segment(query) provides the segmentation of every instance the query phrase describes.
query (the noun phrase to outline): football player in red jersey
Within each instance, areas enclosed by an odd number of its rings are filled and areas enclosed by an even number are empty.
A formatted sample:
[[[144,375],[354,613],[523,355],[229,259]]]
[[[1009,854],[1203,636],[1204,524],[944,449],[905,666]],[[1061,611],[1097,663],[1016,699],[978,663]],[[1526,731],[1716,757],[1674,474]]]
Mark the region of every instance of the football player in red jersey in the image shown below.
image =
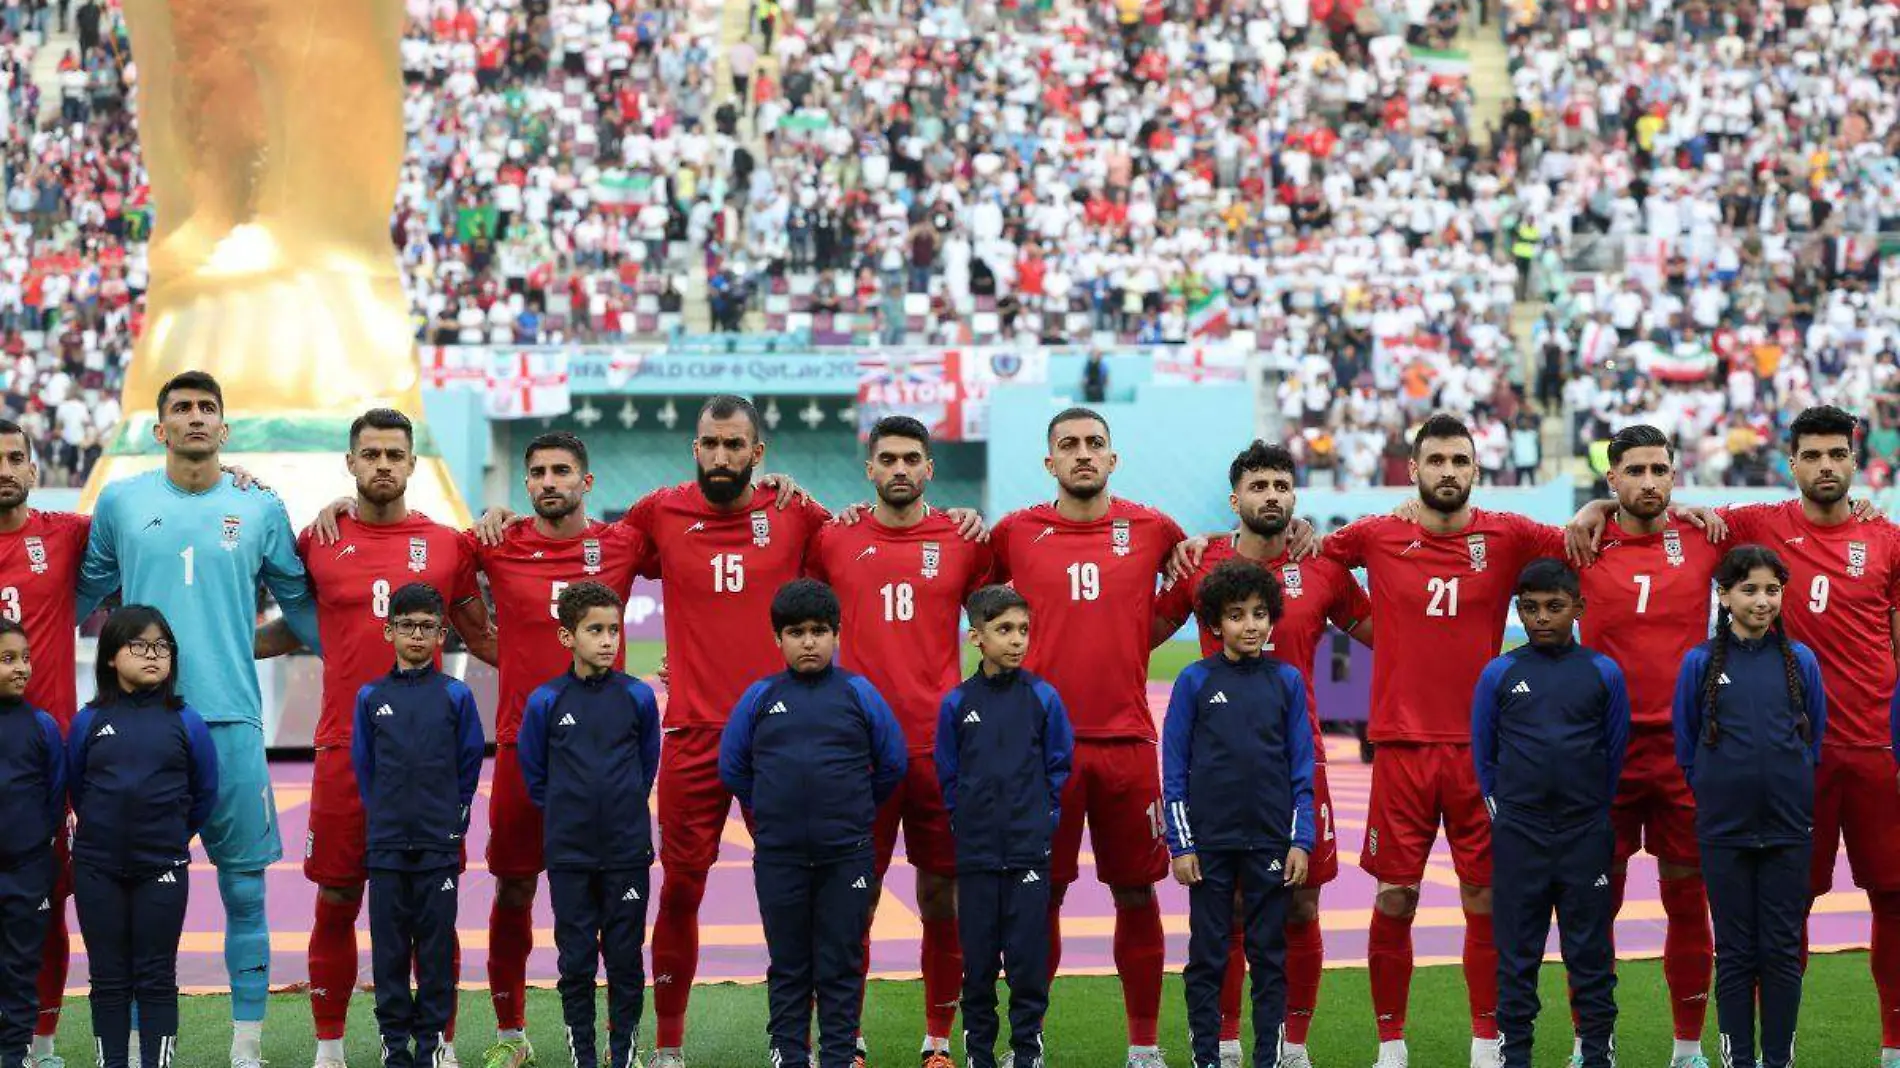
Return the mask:
[[[1110,496],[1106,489],[1117,462],[1106,420],[1090,409],[1072,408],[1059,413],[1048,426],[1046,467],[1058,484],[1056,501],[1013,512],[998,522],[991,534],[997,581],[1011,582],[1030,603],[1038,632],[1025,667],[1054,685],[1071,714],[1077,739],[1073,772],[1064,791],[1052,858],[1051,970],[1060,962],[1059,909],[1067,888],[1077,877],[1083,821],[1089,825],[1098,878],[1111,888],[1116,910],[1113,956],[1123,988],[1128,1027],[1130,1068],[1159,1068],[1165,1063],[1155,1043],[1166,945],[1154,885],[1170,868],[1164,843],[1155,720],[1147,699],[1147,673],[1157,581],[1184,535],[1177,523],[1158,511]]]
[[[1470,752],[1470,698],[1481,670],[1500,650],[1517,575],[1531,559],[1564,553],[1564,532],[1516,516],[1472,508],[1468,499],[1477,471],[1471,434],[1457,418],[1439,413],[1426,421],[1414,439],[1410,466],[1422,507],[1417,522],[1392,516],[1362,518],[1324,539],[1325,554],[1348,568],[1366,568],[1381,639],[1374,656],[1370,737],[1377,747],[1362,868],[1380,881],[1367,944],[1372,996],[1381,1045],[1376,1068],[1406,1068],[1404,1028],[1413,961],[1411,930],[1426,865],[1441,819],[1451,846],[1467,923],[1463,960],[1471,1011],[1473,1068],[1492,1068],[1502,1062],[1495,1021],[1498,962],[1492,934],[1489,817],[1480,793]]]
[[[316,594],[319,630],[325,646],[322,706],[314,740],[316,749],[304,870],[318,890],[308,952],[312,1011],[317,1041],[316,1068],[343,1068],[345,1020],[358,975],[357,924],[367,878],[365,822],[350,753],[355,698],[362,686],[386,672],[387,642],[384,632],[391,592],[415,580],[437,589],[451,607],[451,619],[473,655],[493,665],[497,654],[488,612],[475,581],[475,565],[458,532],[407,508],[406,489],[415,467],[413,423],[401,411],[374,408],[353,421],[345,462],[357,490],[347,507],[332,506],[334,536],[314,525],[301,533],[297,543]],[[300,644],[281,619],[259,630],[256,653],[264,658],[291,651]]]
[[[663,583],[668,690],[658,790],[663,875],[651,949],[657,1034],[652,1065],[682,1066],[685,1017],[698,958],[698,913],[733,798],[716,774],[721,731],[733,707],[750,682],[784,668],[770,621],[770,602],[780,586],[801,575],[810,544],[830,516],[820,505],[802,497],[780,508],[781,497],[796,496],[793,487],[753,487],[753,477],[766,452],[759,415],[748,400],[717,395],[701,408],[693,438],[696,480],[651,492],[628,511],[619,525],[658,546],[653,571]]]
[[[1292,455],[1282,446],[1255,441],[1230,464],[1231,506],[1240,522],[1239,530],[1211,541],[1192,573],[1167,585],[1156,605],[1155,643],[1166,641],[1192,616],[1201,581],[1225,560],[1240,557],[1263,565],[1280,580],[1284,593],[1284,614],[1274,625],[1268,653],[1294,666],[1305,679],[1316,754],[1314,789],[1316,841],[1306,882],[1293,892],[1286,922],[1287,1011],[1280,1063],[1284,1068],[1310,1068],[1311,1060],[1305,1046],[1316,1005],[1324,954],[1318,915],[1320,888],[1338,875],[1338,856],[1314,686],[1315,655],[1329,623],[1369,647],[1373,642],[1371,602],[1349,570],[1323,557],[1294,561],[1288,549],[1288,528],[1294,519],[1296,466]],[[1246,967],[1237,931],[1221,996],[1223,1065],[1240,1065],[1241,996]],[[1202,651],[1211,657],[1222,648],[1218,635],[1203,625],[1198,629]]]
[[[892,416],[879,420],[869,432],[866,471],[878,498],[868,515],[854,525],[830,524],[821,529],[808,554],[807,573],[830,584],[842,602],[841,663],[869,678],[891,704],[903,728],[911,759],[906,779],[881,809],[875,829],[876,869],[880,881],[890,865],[901,822],[909,864],[915,869],[918,911],[923,925],[921,960],[926,1010],[922,1068],[953,1068],[948,1047],[963,975],[956,920],[954,845],[934,762],[937,713],[942,696],[961,682],[959,618],[962,602],[988,579],[993,563],[988,545],[962,538],[957,521],[925,504],[924,493],[934,474],[928,429],[914,417]]]
[[[27,503],[39,473],[26,432],[15,422],[0,418],[0,615],[23,625],[37,660],[50,667],[33,673],[24,699],[53,716],[64,734],[76,712],[75,651],[76,606],[74,592],[90,529],[87,516],[34,510]],[[38,981],[39,1014],[28,1064],[49,1067],[59,1063],[53,1041],[60,1015],[70,955],[65,902],[71,890],[66,837],[62,834],[56,845],[59,872],[50,906],[57,914],[49,926]]]

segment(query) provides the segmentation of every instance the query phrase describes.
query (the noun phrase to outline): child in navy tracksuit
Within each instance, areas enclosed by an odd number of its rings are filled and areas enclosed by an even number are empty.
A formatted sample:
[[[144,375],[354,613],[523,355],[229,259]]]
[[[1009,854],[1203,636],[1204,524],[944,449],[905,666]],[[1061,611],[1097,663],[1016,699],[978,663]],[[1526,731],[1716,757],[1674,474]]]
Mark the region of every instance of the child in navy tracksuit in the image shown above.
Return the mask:
[[[621,645],[623,602],[613,591],[595,582],[570,585],[557,600],[561,642],[573,650],[573,670],[539,687],[527,700],[518,741],[520,763],[529,797],[544,813],[545,860],[554,916],[562,1008],[575,1068],[597,1066],[595,988],[602,957],[608,978],[609,1068],[630,1068],[637,1047],[645,981],[642,957],[653,850],[648,809],[660,753],[660,717],[653,689],[612,667]]]
[[[1070,773],[1075,738],[1065,708],[1052,685],[1020,669],[1027,652],[1030,616],[1027,600],[1008,586],[987,586],[973,593],[967,605],[971,641],[983,656],[979,671],[944,697],[939,712],[935,762],[956,845],[958,926],[964,966],[962,1001],[966,1055],[971,1068],[993,1068],[998,1027],[996,986],[1000,962],[1006,967],[1010,989],[1011,1044],[1016,1068],[1042,1068],[1042,1025],[1049,999],[1050,844],[1059,819],[1061,793]]]
[[[443,1038],[454,1008],[457,894],[470,808],[478,786],[485,740],[475,701],[467,686],[437,669],[436,658],[446,631],[444,602],[434,587],[414,582],[401,588],[390,598],[385,634],[395,647],[395,666],[386,676],[361,688],[356,701],[352,759],[365,811],[370,924],[377,1021],[383,1044],[383,1065],[395,1068],[440,1063]],[[410,986],[412,962],[416,987]]]
[[[1314,746],[1303,678],[1295,668],[1263,653],[1283,606],[1281,585],[1270,573],[1247,560],[1222,563],[1203,582],[1197,596],[1196,615],[1222,639],[1222,652],[1188,666],[1176,680],[1162,730],[1163,791],[1174,878],[1189,888],[1190,938],[1184,980],[1195,1068],[1219,1068],[1220,998],[1234,920],[1236,889],[1241,901],[1244,952],[1252,974],[1254,1068],[1277,1065],[1286,1003],[1284,924],[1289,890],[1304,883],[1315,833],[1313,808]]]
[[[1613,1068],[1616,1013],[1613,926],[1615,903],[1610,878],[1615,841],[1610,815],[1628,742],[1630,707],[1622,672],[1611,659],[1578,645],[1572,632],[1585,607],[1578,577],[1562,560],[1535,560],[1522,571],[1516,587],[1517,610],[1529,642],[1489,663],[1479,678],[1472,703],[1472,755],[1480,788],[1492,817],[1494,925],[1498,952],[1498,1019],[1504,1068],[1531,1068],[1534,1023],[1541,1008],[1536,985],[1554,909],[1577,1023],[1581,1068]]]
[[[56,720],[23,700],[32,672],[26,632],[18,622],[0,617],[0,1066],[11,1068],[24,1062],[31,1041],[38,1012],[36,979],[52,912],[49,900],[57,875],[52,843],[64,829],[65,754]]]
[[[819,1068],[848,1068],[853,1062],[862,1001],[864,938],[876,881],[871,835],[878,806],[894,791],[907,772],[908,759],[902,732],[885,700],[866,679],[833,666],[840,619],[839,601],[828,585],[800,578],[778,590],[771,607],[772,624],[789,670],[756,681],[738,700],[721,739],[719,776],[753,819],[755,887],[768,951],[769,1034],[774,1064],[790,1067],[808,1062],[812,1008],[818,1010]]]
[[[178,1022],[176,958],[187,905],[189,842],[211,815],[218,791],[218,758],[203,720],[176,692],[178,649],[169,625],[157,608],[131,604],[114,611],[100,634],[95,672],[97,695],[76,717],[70,731],[67,778],[76,825],[72,846],[74,898],[88,957],[96,1054],[100,1068],[127,1068],[133,1002],[137,1002],[142,1068],[168,1068],[174,1056]]]
[[[1815,782],[1827,712],[1818,662],[1808,647],[1787,638],[1780,619],[1781,597],[1789,572],[1772,550],[1749,544],[1730,551],[1714,574],[1721,601],[1714,638],[1684,656],[1673,707],[1676,755],[1696,799],[1696,826],[1716,942],[1716,995],[1724,1062],[1738,1068],[1784,1068],[1791,1064],[1801,994],[1803,929],[1808,906]],[[1760,1003],[1762,1059],[1756,1060],[1755,1014]]]

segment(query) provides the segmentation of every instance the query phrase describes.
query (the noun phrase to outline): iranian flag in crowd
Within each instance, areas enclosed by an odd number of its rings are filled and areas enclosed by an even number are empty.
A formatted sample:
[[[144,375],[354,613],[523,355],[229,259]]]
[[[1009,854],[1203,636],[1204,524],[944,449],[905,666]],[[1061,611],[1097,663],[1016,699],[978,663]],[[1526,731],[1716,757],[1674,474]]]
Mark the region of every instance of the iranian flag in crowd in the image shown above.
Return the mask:
[[[1439,50],[1414,45],[1409,48],[1410,58],[1414,64],[1431,75],[1439,77],[1469,77],[1471,70],[1471,60],[1468,52],[1454,49]]]
[[[1210,287],[1191,301],[1188,311],[1189,336],[1198,338],[1218,334],[1224,335],[1229,326],[1229,311],[1225,290],[1221,288]]]
[[[567,353],[560,350],[492,350],[486,380],[486,413],[492,419],[546,418],[567,413],[572,408]]]

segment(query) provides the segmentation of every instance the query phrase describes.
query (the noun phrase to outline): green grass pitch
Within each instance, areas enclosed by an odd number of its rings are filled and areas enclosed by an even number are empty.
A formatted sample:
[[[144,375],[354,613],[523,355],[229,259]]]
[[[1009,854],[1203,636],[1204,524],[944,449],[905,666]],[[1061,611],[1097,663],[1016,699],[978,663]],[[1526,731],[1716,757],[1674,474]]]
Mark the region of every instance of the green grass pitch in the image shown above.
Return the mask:
[[[1833,1068],[1878,1064],[1878,1018],[1864,953],[1815,956],[1808,974],[1800,1034],[1801,1063]],[[1066,978],[1056,983],[1046,1035],[1050,1061],[1059,1068],[1117,1068],[1125,1051],[1119,988],[1114,978]],[[763,987],[725,984],[696,989],[689,1024],[689,1058],[699,1068],[743,1068],[768,1064],[764,1045],[765,997]],[[1468,1062],[1468,1016],[1461,972],[1452,966],[1419,969],[1411,1000],[1411,1061],[1422,1068],[1455,1068]],[[1328,970],[1309,1046],[1320,1068],[1369,1065],[1376,1045],[1363,969]],[[1658,963],[1626,962],[1620,980],[1619,1063],[1632,1068],[1666,1068],[1672,1038]],[[921,1034],[921,985],[916,982],[872,982],[864,1022],[874,1067],[913,1065]],[[228,1045],[228,999],[207,996],[185,998],[177,1064],[182,1068],[215,1068],[224,1064]],[[266,1030],[265,1055],[274,1068],[301,1068],[313,1061],[314,1047],[306,999],[299,995],[274,997]],[[1570,1033],[1560,967],[1547,966],[1543,975],[1544,1016],[1536,1062],[1539,1068],[1560,1068],[1570,1052]],[[529,992],[529,1033],[544,1068],[568,1068],[556,994],[540,989]],[[483,991],[463,992],[458,1050],[463,1063],[475,1068],[492,1035],[492,1013]],[[1179,972],[1170,975],[1162,1012],[1162,1044],[1177,1067],[1189,1063]],[[371,996],[361,993],[353,1000],[348,1038],[350,1063],[365,1068],[378,1063]],[[89,1021],[83,997],[70,1003],[61,1027],[60,1052],[73,1066],[92,1063]],[[1713,1005],[1704,1050],[1716,1052]]]

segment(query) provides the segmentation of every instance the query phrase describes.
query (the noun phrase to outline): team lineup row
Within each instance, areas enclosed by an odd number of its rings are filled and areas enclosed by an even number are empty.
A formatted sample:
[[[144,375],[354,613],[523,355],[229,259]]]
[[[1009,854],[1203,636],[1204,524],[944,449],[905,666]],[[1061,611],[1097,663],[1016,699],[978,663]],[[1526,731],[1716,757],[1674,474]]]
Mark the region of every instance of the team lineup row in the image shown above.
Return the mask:
[[[71,663],[73,624],[109,593],[160,609],[180,638],[177,687],[202,715],[219,758],[219,798],[200,837],[220,873],[233,993],[233,1065],[255,1064],[269,970],[261,872],[282,854],[276,826],[254,802],[268,788],[251,657],[306,646],[327,654],[306,872],[321,887],[309,954],[320,1065],[341,1062],[342,1023],[357,967],[355,926],[369,873],[364,815],[349,751],[357,691],[388,669],[391,598],[411,581],[442,591],[446,616],[474,653],[501,671],[488,866],[497,879],[489,977],[499,1032],[490,1063],[513,1068],[534,1058],[521,1032],[531,906],[543,865],[542,815],[529,796],[518,741],[530,693],[573,666],[558,616],[562,593],[586,581],[624,592],[636,573],[659,577],[667,600],[668,696],[655,799],[662,875],[652,936],[656,1064],[682,1064],[699,906],[733,796],[719,774],[719,738],[747,686],[786,667],[770,618],[773,595],[801,573],[827,581],[841,603],[840,657],[888,701],[911,751],[904,776],[877,814],[872,873],[882,872],[902,828],[924,918],[925,1064],[944,1066],[959,987],[957,858],[932,753],[940,698],[959,683],[957,612],[979,586],[1007,582],[1026,599],[1036,628],[1026,667],[1062,695],[1076,739],[1049,858],[1048,970],[1060,964],[1059,908],[1088,825],[1099,878],[1112,888],[1132,1065],[1152,1065],[1165,952],[1153,886],[1169,869],[1165,806],[1145,685],[1149,646],[1179,626],[1214,566],[1238,555],[1268,568],[1285,594],[1271,652],[1304,675],[1328,621],[1369,643],[1377,619],[1372,730],[1378,754],[1362,866],[1380,881],[1368,946],[1383,1065],[1402,1064],[1412,919],[1430,845],[1443,822],[1463,889],[1474,1064],[1498,1064],[1498,952],[1492,929],[1491,823],[1470,754],[1473,692],[1498,649],[1519,574],[1532,559],[1565,554],[1565,532],[1468,505],[1475,468],[1469,435],[1453,419],[1428,422],[1414,446],[1419,505],[1411,515],[1362,519],[1313,546],[1295,520],[1291,458],[1256,443],[1231,468],[1236,533],[1191,540],[1167,517],[1105,492],[1116,461],[1105,421],[1080,409],[1051,421],[1047,462],[1058,495],[971,537],[974,519],[928,508],[929,444],[922,426],[893,421],[871,437],[867,471],[878,501],[855,522],[837,522],[784,481],[752,483],[765,452],[755,412],[739,397],[710,400],[695,425],[695,480],[647,496],[615,524],[588,519],[586,446],[567,434],[540,437],[524,457],[535,517],[455,533],[405,508],[411,432],[399,413],[370,412],[353,427],[347,459],[358,492],[334,530],[292,537],[281,504],[220,472],[223,406],[214,381],[187,374],[158,398],[166,469],[108,486],[91,520],[28,508],[33,463],[24,437],[0,426],[0,590],[43,661]],[[1572,528],[1581,577],[1583,643],[1623,666],[1633,723],[1615,804],[1610,888],[1620,901],[1624,858],[1643,847],[1658,857],[1671,932],[1665,959],[1680,1065],[1698,1065],[1712,938],[1690,794],[1668,730],[1678,665],[1708,634],[1708,591],[1719,560],[1714,534],[1773,546],[1789,572],[1788,632],[1818,656],[1828,716],[1814,787],[1812,887],[1824,891],[1840,839],[1871,902],[1885,1061],[1900,1053],[1900,845],[1880,832],[1900,815],[1888,730],[1895,669],[1889,643],[1898,567],[1888,523],[1850,514],[1854,419],[1820,408],[1795,423],[1796,502],[1679,516],[1668,507],[1673,465],[1667,438],[1645,427],[1625,431],[1613,453],[1615,500],[1585,511]],[[1313,774],[1315,837],[1307,880],[1286,902],[1286,1028],[1279,1063],[1304,1064],[1319,975],[1318,889],[1338,868],[1322,763]],[[65,726],[77,709],[69,671],[35,673],[25,697]],[[66,932],[48,932],[38,1002],[55,1010],[64,980]],[[285,611],[282,622],[252,634],[250,605],[261,578]],[[1238,1038],[1239,949],[1223,996],[1222,1039]],[[1178,557],[1190,572],[1157,594],[1157,581]],[[52,1057],[44,1035],[29,1059]],[[1349,573],[1365,568],[1370,596]],[[494,616],[477,590],[485,575]]]

